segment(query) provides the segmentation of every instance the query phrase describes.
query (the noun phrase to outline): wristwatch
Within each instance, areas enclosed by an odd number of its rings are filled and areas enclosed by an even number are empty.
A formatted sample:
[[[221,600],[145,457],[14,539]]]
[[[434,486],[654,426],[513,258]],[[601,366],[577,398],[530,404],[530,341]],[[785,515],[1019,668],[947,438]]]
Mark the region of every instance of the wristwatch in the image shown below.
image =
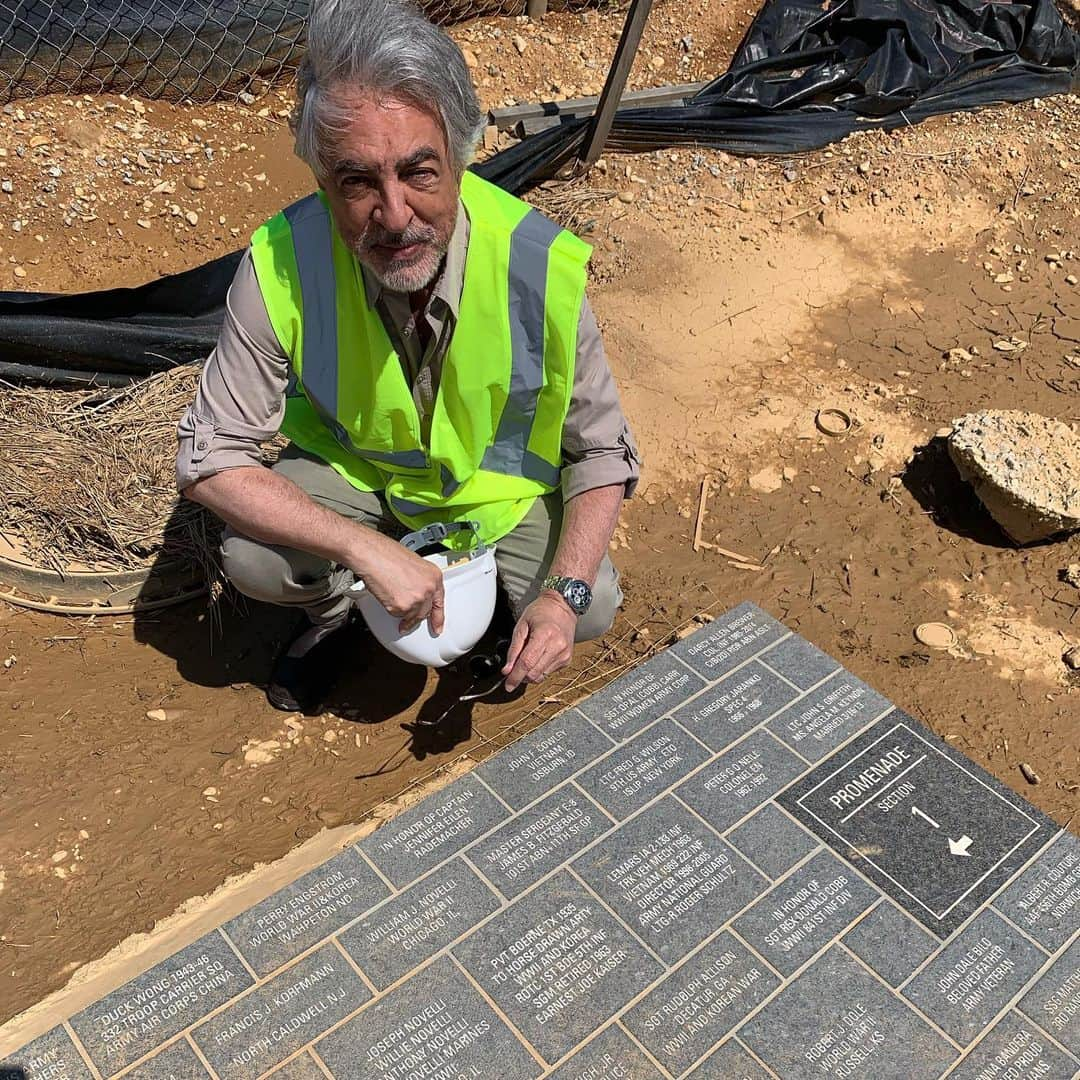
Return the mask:
[[[587,612],[592,602],[592,591],[588,584],[584,581],[563,576],[551,575],[543,580],[542,589],[555,591],[564,599],[576,615],[581,616]]]

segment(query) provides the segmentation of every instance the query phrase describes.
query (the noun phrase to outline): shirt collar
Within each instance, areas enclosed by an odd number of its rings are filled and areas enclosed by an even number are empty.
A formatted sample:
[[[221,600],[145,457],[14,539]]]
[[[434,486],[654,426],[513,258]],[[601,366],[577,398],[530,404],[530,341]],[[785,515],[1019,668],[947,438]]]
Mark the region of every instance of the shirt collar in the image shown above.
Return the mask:
[[[455,224],[442,266],[433,286],[427,307],[430,312],[438,300],[457,322],[464,282],[464,274],[470,226],[463,204],[459,197]],[[407,304],[407,294],[395,292],[384,287],[364,263],[359,263],[368,306],[373,308],[381,301],[396,298]]]

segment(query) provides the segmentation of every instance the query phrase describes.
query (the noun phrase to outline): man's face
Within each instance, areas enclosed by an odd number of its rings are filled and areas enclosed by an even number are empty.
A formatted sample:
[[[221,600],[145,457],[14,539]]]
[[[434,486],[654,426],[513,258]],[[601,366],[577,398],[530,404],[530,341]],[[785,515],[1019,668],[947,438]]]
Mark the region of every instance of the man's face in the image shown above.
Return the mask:
[[[386,288],[400,292],[417,292],[430,284],[438,272],[455,225],[460,182],[451,163],[445,135],[435,115],[407,101],[339,91],[335,102],[350,118],[329,154],[333,169],[322,181],[336,225],[346,243]]]

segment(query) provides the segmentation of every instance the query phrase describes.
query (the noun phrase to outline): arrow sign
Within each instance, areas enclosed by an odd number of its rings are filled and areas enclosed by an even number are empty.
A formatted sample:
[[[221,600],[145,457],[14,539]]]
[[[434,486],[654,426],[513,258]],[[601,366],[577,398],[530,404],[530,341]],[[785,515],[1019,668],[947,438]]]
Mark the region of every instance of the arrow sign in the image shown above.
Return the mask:
[[[938,823],[931,818],[919,808],[913,804],[911,812],[913,817],[918,817],[923,819],[935,829],[939,829],[940,827]]]
[[[955,841],[950,838],[948,842],[951,855],[971,857],[969,849],[973,842],[969,836],[963,835],[959,841]]]

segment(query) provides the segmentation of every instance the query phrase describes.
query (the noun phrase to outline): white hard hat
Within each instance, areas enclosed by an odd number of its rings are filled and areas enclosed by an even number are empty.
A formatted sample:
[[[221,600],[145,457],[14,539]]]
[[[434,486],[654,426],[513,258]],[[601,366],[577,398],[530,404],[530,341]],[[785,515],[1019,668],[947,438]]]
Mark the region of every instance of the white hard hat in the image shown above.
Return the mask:
[[[444,630],[439,636],[433,635],[428,619],[404,634],[399,630],[400,618],[390,614],[361,581],[352,586],[351,591],[358,594],[357,605],[376,639],[390,652],[406,661],[433,667],[441,667],[464,655],[477,643],[491,622],[496,603],[496,577],[495,550],[479,540],[477,522],[434,524],[404,537],[400,542],[414,552],[439,543],[451,533],[466,530],[471,531],[477,539],[475,548],[466,552],[442,551],[422,556],[443,570],[444,598]]]

